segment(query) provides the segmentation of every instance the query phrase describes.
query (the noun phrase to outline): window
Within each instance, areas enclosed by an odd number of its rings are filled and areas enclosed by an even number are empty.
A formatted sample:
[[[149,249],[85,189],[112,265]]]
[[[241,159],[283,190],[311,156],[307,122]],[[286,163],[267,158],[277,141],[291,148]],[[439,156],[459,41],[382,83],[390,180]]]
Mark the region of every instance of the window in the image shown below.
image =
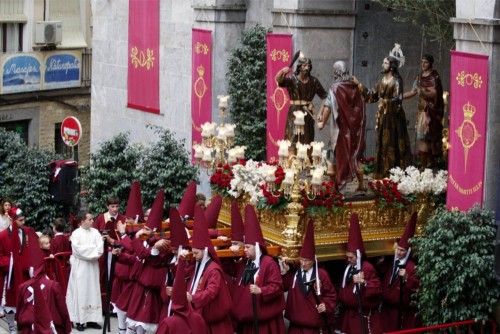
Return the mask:
[[[0,126],[8,131],[12,131],[18,133],[23,141],[24,141],[27,146],[28,144],[28,133],[30,120],[19,120],[21,121],[16,121],[6,122],[0,123]]]
[[[62,123],[56,123],[55,126],[54,139],[55,147],[55,151],[57,154],[61,154],[64,158],[69,159],[73,159],[78,162],[78,145],[74,146],[74,156],[72,156],[72,148],[66,145],[62,139],[61,136],[61,127]]]
[[[0,44],[2,53],[9,52],[17,52],[22,51],[23,39],[23,23],[17,23],[19,22],[12,23],[8,23],[4,22],[0,24]]]

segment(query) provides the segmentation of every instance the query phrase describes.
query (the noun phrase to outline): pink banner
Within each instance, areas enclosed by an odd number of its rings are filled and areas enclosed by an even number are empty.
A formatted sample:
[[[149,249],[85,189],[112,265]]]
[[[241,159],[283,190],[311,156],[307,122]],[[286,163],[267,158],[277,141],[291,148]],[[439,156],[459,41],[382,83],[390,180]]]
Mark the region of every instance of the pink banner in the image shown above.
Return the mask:
[[[288,110],[290,98],[285,88],[279,88],[275,79],[277,72],[284,67],[288,66],[293,56],[292,49],[292,35],[286,34],[277,34],[269,33],[266,37],[267,48],[266,52],[267,58],[266,64],[267,68],[266,80],[267,88],[267,135],[266,144],[267,160],[271,160],[271,158],[278,158],[278,146],[277,141],[284,138]]]
[[[128,48],[128,100],[127,107],[153,113],[159,113],[159,15],[159,0],[129,0],[129,25]]]
[[[467,210],[477,203],[482,205],[483,199],[485,153],[488,93],[488,56],[451,51],[450,87],[450,114],[449,137],[450,146],[448,156],[448,167],[447,208],[452,209]]]
[[[211,110],[212,102],[212,33],[210,30],[192,29],[192,73],[191,104],[192,126],[192,144],[201,143],[201,124],[207,122],[211,122],[212,116]]]

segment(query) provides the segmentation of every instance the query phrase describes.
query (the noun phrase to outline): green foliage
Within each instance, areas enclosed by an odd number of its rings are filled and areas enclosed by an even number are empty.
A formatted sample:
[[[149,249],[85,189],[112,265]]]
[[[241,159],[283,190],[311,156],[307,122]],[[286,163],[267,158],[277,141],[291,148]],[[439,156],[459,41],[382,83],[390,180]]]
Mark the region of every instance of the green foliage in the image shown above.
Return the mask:
[[[235,139],[236,145],[242,145],[247,146],[246,155],[247,159],[261,160],[265,160],[266,140],[266,37],[267,29],[259,25],[257,25],[243,32],[240,45],[233,49],[230,57],[228,61],[228,72],[226,76],[228,83],[228,93],[231,98],[231,106],[230,110],[231,118],[237,126],[236,137]]]
[[[439,209],[426,225],[423,236],[414,240],[419,258],[417,272],[420,278],[420,288],[417,298],[417,305],[424,324],[428,325],[472,319],[484,320],[491,316],[500,295],[500,286],[495,277],[494,270],[494,254],[495,232],[494,218],[492,213],[476,207],[465,213]]]
[[[157,192],[160,188],[164,188],[165,194],[165,204],[166,208],[170,203],[179,203],[185,188],[188,182],[197,178],[198,169],[191,165],[189,154],[185,147],[184,141],[177,141],[171,131],[155,127],[155,131],[158,136],[159,140],[147,150],[140,169],[139,174],[143,196],[143,202],[145,207],[149,207],[153,202]]]
[[[49,186],[50,174],[49,162],[58,158],[55,154],[47,151],[34,148],[28,148],[16,133],[10,132],[0,128],[0,197],[6,197],[10,199],[22,209],[26,217],[26,224],[38,230],[42,230],[50,224],[60,212],[61,208],[57,203],[53,202],[51,196],[48,191]]]
[[[401,12],[400,14],[394,17],[394,21],[405,22],[409,22],[419,27],[423,26],[427,35],[433,40],[441,42],[448,46],[453,45],[453,26],[449,21],[451,17],[455,17],[455,0],[374,0],[385,6]]]
[[[98,151],[91,155],[91,160],[90,165],[82,170],[81,182],[82,188],[86,193],[85,201],[87,202],[89,211],[95,213],[105,211],[107,198],[112,196],[120,198],[120,210],[124,210],[128,196],[131,182],[138,177],[137,168],[140,161],[140,147],[136,146],[130,145],[127,133],[122,133],[103,143]]]

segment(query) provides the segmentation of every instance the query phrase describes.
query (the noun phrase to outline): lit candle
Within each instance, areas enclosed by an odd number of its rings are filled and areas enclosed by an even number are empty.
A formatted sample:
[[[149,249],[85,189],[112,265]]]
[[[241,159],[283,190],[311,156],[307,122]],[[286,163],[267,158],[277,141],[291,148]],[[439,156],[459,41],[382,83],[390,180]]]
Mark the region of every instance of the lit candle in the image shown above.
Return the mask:
[[[237,150],[233,149],[228,150],[228,163],[233,163],[237,161]]]
[[[219,108],[224,108],[224,109],[228,107],[228,101],[230,96],[228,95],[218,95],[217,97],[219,101],[219,105],[218,103]]]
[[[227,135],[226,128],[224,125],[222,125],[218,127],[217,135],[217,139],[222,140],[226,140]]]
[[[316,142],[314,141],[309,144],[312,146],[312,157],[321,157],[322,155],[322,148],[324,147],[324,143],[322,142]]]
[[[300,159],[304,159],[304,160],[308,158],[307,153],[307,151],[310,147],[310,145],[306,144],[302,144],[298,142],[297,142],[296,146],[297,150],[297,157]]]
[[[216,123],[215,123],[206,122],[201,125],[202,131],[201,135],[202,135],[203,138],[207,138],[215,135]]]
[[[323,176],[325,171],[324,168],[316,168],[312,170],[311,171],[312,178],[311,180],[311,184],[314,185],[321,185],[323,181]]]
[[[196,145],[193,145],[194,154],[194,158],[197,159],[202,159],[204,154],[204,147],[198,144],[194,144]]]
[[[285,169],[285,177],[283,181],[283,184],[288,185],[293,185],[295,176],[295,171],[292,169]]]
[[[291,146],[291,142],[288,140],[278,140],[277,142],[279,146],[278,155],[280,157],[288,157],[289,153],[289,147]]]
[[[211,162],[213,160],[212,155],[213,149],[211,148],[207,148],[205,147],[203,151],[203,156],[202,160],[205,162]]]
[[[308,113],[298,110],[300,111],[294,111],[293,113],[295,117],[294,121],[294,125],[298,125],[302,126],[305,125],[305,121],[304,118],[307,114]]]

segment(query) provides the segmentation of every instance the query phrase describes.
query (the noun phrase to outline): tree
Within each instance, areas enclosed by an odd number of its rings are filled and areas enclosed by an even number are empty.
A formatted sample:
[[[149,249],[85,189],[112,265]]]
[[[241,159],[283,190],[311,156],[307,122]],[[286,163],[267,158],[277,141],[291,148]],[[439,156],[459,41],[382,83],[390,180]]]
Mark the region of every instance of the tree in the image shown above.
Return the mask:
[[[62,207],[53,201],[49,191],[50,172],[49,163],[59,157],[53,153],[35,148],[28,148],[17,134],[0,128],[0,197],[5,197],[11,200],[22,209],[26,218],[26,224],[40,231],[49,226],[57,216],[61,214]]]
[[[266,44],[265,40],[267,29],[259,25],[257,25],[245,31],[244,31],[241,38],[240,45],[233,49],[228,62],[229,69],[226,75],[229,87],[228,92],[231,98],[231,106],[230,111],[231,117],[237,126],[237,129],[235,141],[237,145],[242,145],[247,146],[246,157],[256,160],[264,160],[266,148]]]
[[[106,201],[108,197],[116,197],[120,199],[120,210],[124,210],[128,196],[131,182],[138,178],[137,167],[141,158],[141,151],[139,146],[130,145],[129,140],[128,133],[121,133],[107,141],[102,143],[100,149],[95,153],[91,155],[91,161],[89,166],[82,169],[81,184],[85,194],[85,198],[89,211],[97,214],[106,208]]]
[[[165,192],[165,210],[170,203],[179,203],[184,189],[188,182],[197,178],[197,168],[191,165],[188,151],[186,150],[184,140],[180,141],[175,140],[172,132],[168,130],[159,128],[154,128],[159,140],[147,149],[138,173],[142,191],[145,208],[151,205],[159,189],[163,188]]]
[[[472,319],[485,320],[491,316],[500,294],[500,286],[496,279],[494,271],[494,260],[495,236],[496,230],[492,213],[476,207],[465,213],[439,209],[426,225],[423,236],[414,239],[418,257],[417,273],[420,278],[420,287],[417,297],[417,305],[424,324],[428,325]]]
[[[455,14],[455,0],[375,0],[377,3],[400,12],[401,13],[394,17],[395,20],[401,22],[410,22],[419,27],[424,25],[426,34],[434,41],[442,42],[444,45],[451,46],[453,43],[453,26],[449,21]]]

